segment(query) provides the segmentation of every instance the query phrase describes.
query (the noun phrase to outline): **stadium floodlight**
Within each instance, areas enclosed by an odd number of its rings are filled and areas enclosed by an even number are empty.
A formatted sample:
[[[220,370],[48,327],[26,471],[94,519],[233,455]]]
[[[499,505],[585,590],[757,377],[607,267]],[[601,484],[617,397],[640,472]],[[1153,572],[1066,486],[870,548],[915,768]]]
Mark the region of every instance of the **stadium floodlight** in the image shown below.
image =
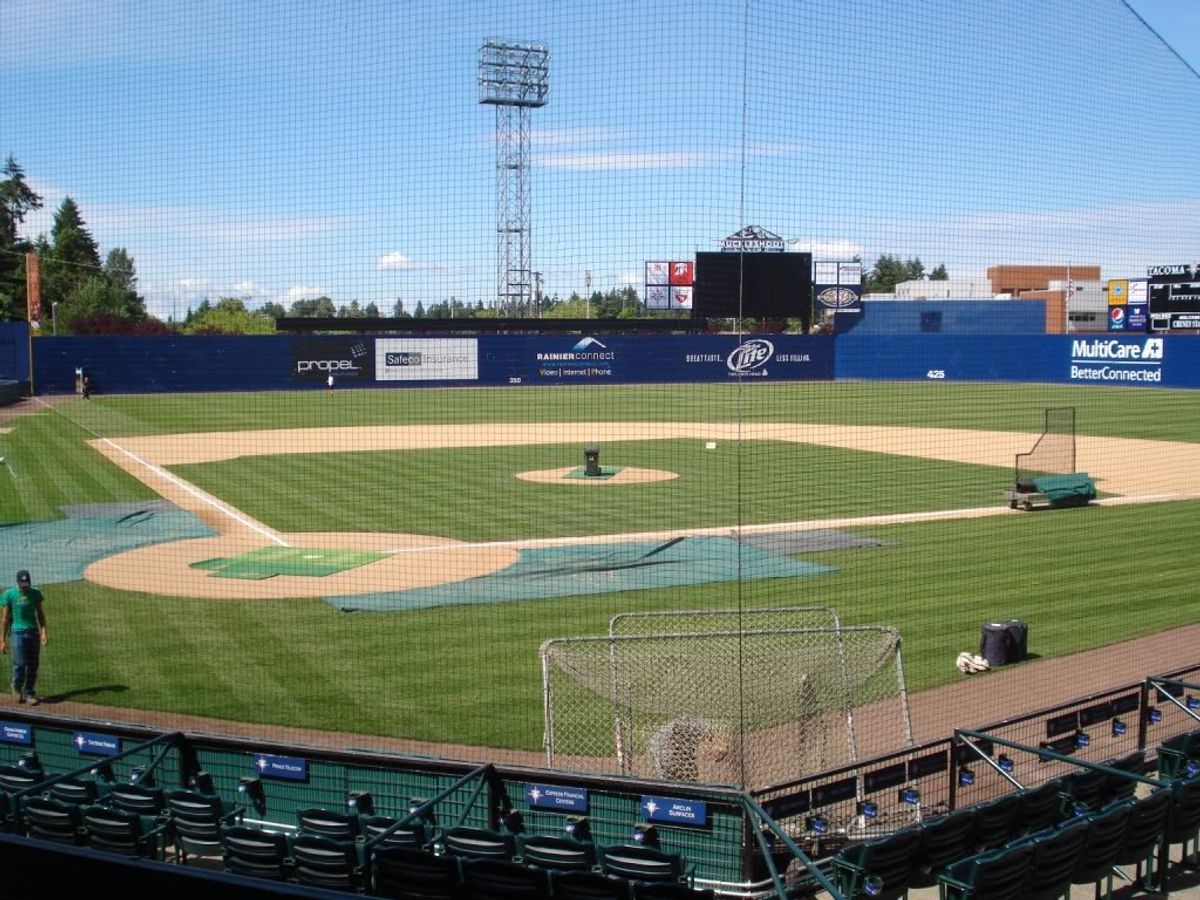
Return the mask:
[[[501,310],[511,315],[530,314],[535,298],[533,269],[531,259],[531,224],[529,182],[530,110],[546,105],[549,88],[549,53],[544,44],[510,42],[488,39],[480,49],[478,65],[479,102],[496,108],[497,183],[497,300]]]

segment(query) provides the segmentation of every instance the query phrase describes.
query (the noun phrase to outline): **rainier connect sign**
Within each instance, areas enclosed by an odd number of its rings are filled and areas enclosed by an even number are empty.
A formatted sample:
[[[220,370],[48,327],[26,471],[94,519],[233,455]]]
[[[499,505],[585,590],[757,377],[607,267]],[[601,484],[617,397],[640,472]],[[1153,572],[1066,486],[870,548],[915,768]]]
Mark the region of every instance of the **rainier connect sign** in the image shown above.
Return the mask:
[[[783,252],[785,248],[785,243],[783,239],[759,226],[753,225],[746,227],[725,239],[721,241],[722,252]]]

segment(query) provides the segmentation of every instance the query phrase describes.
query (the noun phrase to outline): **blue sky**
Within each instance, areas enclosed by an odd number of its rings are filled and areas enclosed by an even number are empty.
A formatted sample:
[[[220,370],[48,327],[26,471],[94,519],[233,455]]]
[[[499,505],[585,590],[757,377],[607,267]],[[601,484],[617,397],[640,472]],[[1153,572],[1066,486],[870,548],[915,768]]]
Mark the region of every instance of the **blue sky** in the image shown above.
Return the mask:
[[[486,37],[545,42],[551,53],[550,103],[530,114],[532,260],[551,294],[600,289],[640,283],[644,260],[688,258],[748,223],[762,226],[822,256],[911,254],[965,278],[1004,262],[1099,262],[1106,276],[1136,275],[1147,264],[1192,260],[1200,247],[1200,151],[1194,145],[1200,82],[1119,0],[859,0],[725,0],[699,5],[673,0],[602,0],[591,5],[499,0],[318,3],[313,0],[164,3],[154,0],[0,0],[10,39],[0,65],[7,101],[0,109],[0,152],[15,154],[48,207],[25,224],[27,235],[48,230],[52,210],[68,194],[76,200],[103,251],[122,245],[132,254],[152,311],[179,315],[203,297],[240,296],[255,304],[323,295],[391,308],[394,299],[489,301],[495,293],[496,161],[494,110],[477,103],[478,48]],[[1192,0],[1130,0],[1131,6],[1196,69],[1200,70],[1200,6]]]

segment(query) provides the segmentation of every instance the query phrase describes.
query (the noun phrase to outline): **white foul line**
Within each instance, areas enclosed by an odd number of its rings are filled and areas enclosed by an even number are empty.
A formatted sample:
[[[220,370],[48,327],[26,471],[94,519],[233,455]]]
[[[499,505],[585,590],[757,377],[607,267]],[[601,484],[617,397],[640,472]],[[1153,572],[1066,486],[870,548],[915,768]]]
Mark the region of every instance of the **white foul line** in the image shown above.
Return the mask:
[[[157,465],[145,460],[106,437],[100,437],[101,441],[134,461],[156,475],[166,480],[222,514],[279,545],[286,547],[290,545],[278,532],[242,514],[235,509],[226,505],[214,497]]]

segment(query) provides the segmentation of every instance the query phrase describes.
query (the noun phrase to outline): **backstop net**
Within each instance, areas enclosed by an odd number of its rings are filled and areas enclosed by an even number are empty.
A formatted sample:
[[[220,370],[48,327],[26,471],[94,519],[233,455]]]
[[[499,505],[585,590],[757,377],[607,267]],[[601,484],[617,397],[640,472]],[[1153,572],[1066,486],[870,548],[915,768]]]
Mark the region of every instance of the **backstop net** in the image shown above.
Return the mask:
[[[1034,477],[1041,474],[1068,474],[1076,471],[1076,456],[1075,407],[1053,407],[1044,409],[1044,432],[1029,452],[1016,454],[1014,483],[1018,488],[1029,487]]]
[[[901,748],[912,742],[898,632],[894,629],[875,626],[706,628],[703,618],[688,630],[552,639],[541,648],[547,764],[553,767],[610,772],[667,781],[732,784],[754,789],[851,762],[859,754]],[[765,619],[764,611],[750,614],[750,621]]]

